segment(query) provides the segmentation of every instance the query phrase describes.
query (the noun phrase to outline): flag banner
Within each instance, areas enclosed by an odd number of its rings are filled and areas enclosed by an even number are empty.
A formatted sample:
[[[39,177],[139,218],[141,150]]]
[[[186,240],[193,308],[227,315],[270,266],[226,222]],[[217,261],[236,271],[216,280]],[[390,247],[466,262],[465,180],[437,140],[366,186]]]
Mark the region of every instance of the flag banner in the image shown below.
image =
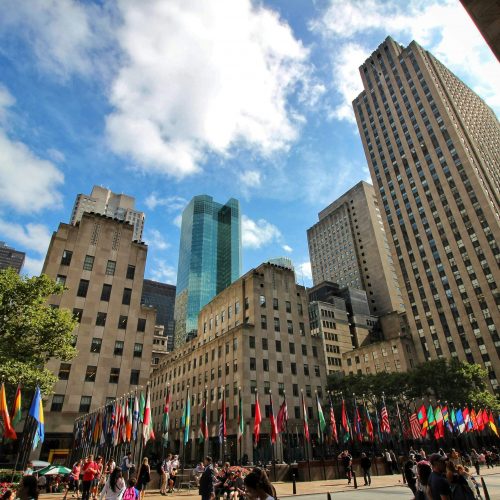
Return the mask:
[[[206,398],[204,397],[203,399],[201,417],[200,425],[199,430],[199,442],[203,442],[207,440],[208,440],[208,426],[207,417],[206,402]]]
[[[478,430],[480,432],[484,430],[485,424],[485,423],[483,419],[483,414],[482,410],[479,410],[477,414],[476,419]]]
[[[318,417],[319,426],[322,433],[324,433],[327,425],[326,426],[326,421],[323,412],[321,404],[319,397],[320,396],[316,393]]]
[[[332,440],[338,443],[338,437],[336,425],[336,421],[332,402],[331,397],[329,397],[330,411],[329,415],[330,423],[329,421],[330,429],[330,433]]]
[[[139,401],[136,393],[134,396],[134,402],[133,413],[132,420],[133,418],[132,429],[132,437],[135,442],[137,439],[138,430],[139,418]]]
[[[357,405],[356,398],[354,398],[354,412],[353,417],[354,427],[356,435],[357,440],[362,443],[363,438],[361,430],[361,420],[359,412]]]
[[[459,433],[462,434],[466,429],[466,428],[463,416],[462,411],[459,407],[456,412],[456,420]]]
[[[439,439],[444,438],[445,434],[444,429],[444,421],[440,405],[438,404],[435,410],[434,416],[435,418],[435,426],[434,435],[435,439]]]
[[[474,431],[478,431],[479,429],[478,423],[477,420],[476,412],[474,408],[472,408],[470,414],[470,420],[472,424],[472,430]]]
[[[419,418],[415,412],[413,412],[410,416],[410,426],[412,438],[415,440],[420,439],[421,435],[422,428],[419,422]]]
[[[385,398],[382,398],[382,406],[383,404],[381,411],[381,432],[383,433],[390,434],[391,430],[390,424],[389,421],[389,416],[385,402]]]
[[[13,439],[13,440],[17,439],[17,435],[15,431],[13,426],[11,425],[11,421],[7,405],[5,387],[2,381],[0,389],[0,414],[3,420],[4,428],[4,437],[9,439]]]
[[[143,435],[144,445],[148,442],[148,440],[152,438],[152,426],[151,411],[150,392],[150,388],[147,384],[146,392],[146,396],[143,415],[143,427],[142,431]],[[141,394],[142,397],[142,391]]]
[[[188,387],[187,391],[186,402],[185,406],[184,427],[184,438],[183,440],[184,444],[188,443],[189,439],[190,422],[191,418],[191,399],[189,389]]]
[[[35,392],[35,394],[29,411],[29,415],[37,422],[37,427],[33,442],[32,448],[35,449],[39,443],[44,443],[44,417],[42,399],[40,389],[37,385]]]
[[[488,416],[488,420],[489,426],[493,433],[498,437],[499,437],[499,433],[497,427],[495,423],[495,418],[494,420],[493,414],[490,409],[490,411]],[[484,409],[483,411],[483,416],[484,414]]]
[[[272,394],[270,392],[269,396],[270,404],[270,413],[269,417],[270,421],[270,439],[273,444],[276,442],[278,431],[276,420],[274,416],[273,402],[272,398]]]
[[[453,432],[453,428],[448,407],[446,404],[444,407],[443,405],[442,412],[444,421],[446,429],[451,433]]]
[[[462,415],[464,423],[464,430],[465,432],[469,432],[470,430],[470,419],[469,410],[467,406],[464,406],[466,407],[462,409]]]
[[[146,403],[145,399],[144,394],[141,390],[139,404],[139,422],[142,423],[144,422],[144,416]]]
[[[21,403],[21,387],[22,386],[18,385],[15,396],[12,408],[11,418],[12,426],[14,426],[21,421],[22,416]]]
[[[351,439],[351,432],[349,420],[347,415],[346,404],[345,406],[345,401],[343,398],[342,403],[342,409],[341,420],[342,428],[344,433],[344,437],[343,439],[345,443]]]
[[[418,420],[421,427],[421,437],[424,438],[426,437],[429,426],[427,415],[427,411],[424,404],[421,404],[423,405],[419,408],[418,415]]]
[[[288,419],[288,415],[286,399],[284,399],[283,403],[282,403],[278,412],[277,420],[277,424],[278,432],[283,433],[287,430],[286,429]]]
[[[374,429],[370,414],[367,407],[363,401],[362,412],[364,413],[365,425],[365,430],[369,441],[372,442],[374,441]]]
[[[261,412],[258,398],[258,394],[256,391],[255,396],[255,405],[254,426],[253,430],[254,440],[254,446],[257,446],[260,436],[260,427],[262,420]]]
[[[427,409],[427,414],[428,430],[430,431],[434,428],[435,424],[435,421],[434,410],[431,404],[430,403]]]
[[[304,437],[306,441],[310,441],[310,436],[308,422],[307,410],[306,408],[305,401],[303,393],[302,394],[302,400],[303,420],[303,425]]]
[[[219,443],[222,445],[227,435],[226,424],[226,412],[225,393],[223,389],[223,393],[221,410],[219,426]]]
[[[241,391],[240,389],[238,392],[238,440],[241,441],[244,434],[245,429],[245,425],[243,411],[243,401]]]

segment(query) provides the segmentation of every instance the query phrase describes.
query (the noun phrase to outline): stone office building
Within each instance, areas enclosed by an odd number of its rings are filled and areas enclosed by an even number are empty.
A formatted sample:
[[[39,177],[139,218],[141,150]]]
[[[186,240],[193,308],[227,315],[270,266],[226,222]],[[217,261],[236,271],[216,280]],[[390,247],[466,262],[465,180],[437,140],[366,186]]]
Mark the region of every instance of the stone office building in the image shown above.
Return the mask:
[[[179,450],[182,431],[180,424],[184,402],[188,391],[191,399],[191,431],[186,455],[188,461],[198,459],[207,452],[219,459],[221,451],[217,440],[223,393],[225,397],[227,423],[227,441],[224,454],[233,462],[246,455],[250,461],[271,459],[269,436],[269,405],[272,392],[275,417],[286,393],[290,429],[296,438],[295,429],[302,429],[300,394],[304,393],[312,434],[316,415],[315,390],[321,395],[326,383],[326,373],[320,338],[311,335],[309,327],[307,294],[305,288],[296,284],[294,270],[267,263],[250,271],[219,294],[200,311],[197,336],[165,357],[151,379],[153,421],[157,435],[161,435],[161,423],[167,386],[171,388],[172,399],[170,420],[169,449]],[[258,391],[260,406],[263,418],[260,445],[255,450],[252,443],[255,391]],[[203,446],[197,442],[204,396],[207,398],[207,411],[210,440]],[[245,433],[240,445],[237,441],[238,407],[238,392],[241,387]],[[275,450],[279,459],[288,453],[280,446]]]
[[[140,305],[147,250],[147,246],[134,240],[134,226],[124,221],[97,214],[83,213],[79,221],[74,225],[62,223],[52,237],[42,272],[64,284],[67,289],[61,296],[53,296],[48,300],[53,307],[68,308],[79,321],[75,333],[77,355],[71,362],[49,361],[48,368],[59,377],[45,410],[45,428],[46,438],[42,448],[41,456],[46,459],[51,449],[66,450],[71,446],[74,420],[81,415],[104,405],[109,401],[140,386],[145,386],[150,376],[156,309]]]

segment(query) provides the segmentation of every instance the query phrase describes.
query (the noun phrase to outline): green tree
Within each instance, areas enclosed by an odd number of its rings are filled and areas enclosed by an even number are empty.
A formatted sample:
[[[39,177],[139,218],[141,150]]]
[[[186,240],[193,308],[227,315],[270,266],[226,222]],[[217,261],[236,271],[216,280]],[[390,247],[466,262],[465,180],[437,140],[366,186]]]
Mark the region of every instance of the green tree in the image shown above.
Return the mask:
[[[11,389],[21,383],[24,388],[30,390],[38,384],[45,395],[50,393],[57,378],[44,366],[50,359],[55,358],[65,361],[72,359],[76,354],[76,350],[73,346],[74,337],[72,333],[77,323],[68,309],[53,308],[47,305],[47,299],[52,295],[61,295],[65,288],[45,275],[29,278],[21,277],[12,269],[0,270],[0,360],[0,375]]]

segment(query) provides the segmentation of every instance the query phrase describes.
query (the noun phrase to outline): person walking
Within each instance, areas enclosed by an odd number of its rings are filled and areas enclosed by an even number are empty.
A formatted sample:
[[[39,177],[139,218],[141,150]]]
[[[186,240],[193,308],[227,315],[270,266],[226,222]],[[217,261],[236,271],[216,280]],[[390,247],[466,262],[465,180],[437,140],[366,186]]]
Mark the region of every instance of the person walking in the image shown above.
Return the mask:
[[[366,486],[370,486],[371,484],[371,470],[372,462],[370,458],[368,457],[366,453],[361,453],[361,455],[360,464],[363,471],[364,485]]]
[[[75,493],[78,500],[79,498],[79,494],[80,474],[82,463],[81,459],[74,463],[71,472],[69,476],[69,484],[68,488],[65,493],[63,500],[66,500],[67,495],[69,490],[73,491],[71,497],[75,497]]]
[[[214,493],[214,486],[215,476],[214,469],[212,463],[212,459],[210,456],[206,456],[204,460],[204,470],[200,477],[199,484],[199,493],[201,497],[201,500],[212,500]]]
[[[97,467],[97,473],[96,473],[92,483],[91,493],[92,495],[92,499],[95,500],[97,499],[98,491],[100,483],[101,477],[103,474],[103,469],[104,465],[103,463],[103,459],[100,455],[99,457],[98,455],[96,463]]]
[[[100,494],[100,499],[113,500],[120,500],[126,488],[126,485],[120,468],[115,467],[106,482]]]
[[[475,468],[478,476],[480,475],[480,466],[481,458],[479,453],[473,448],[471,451],[471,461]]]
[[[384,451],[384,456],[386,463],[388,467],[389,473],[392,474],[394,473],[393,469],[392,458],[391,454],[386,448]]]
[[[132,461],[132,454],[129,450],[128,452],[123,458],[120,467],[122,471],[124,478],[128,481],[129,478],[133,468],[135,467]]]
[[[162,495],[166,495],[167,491],[168,481],[169,477],[168,468],[168,462],[166,457],[161,463],[160,468],[160,494]]]
[[[26,475],[22,477],[17,490],[17,498],[20,500],[37,500],[39,495],[37,481],[36,477],[32,475]]]
[[[143,500],[147,486],[150,481],[150,468],[147,457],[145,457],[142,462],[141,466],[138,473],[137,484],[136,488],[140,491],[140,500]]]
[[[341,461],[342,465],[344,469],[344,473],[348,480],[348,486],[351,482],[352,476],[352,457],[349,453],[348,450],[344,450],[338,457]]]
[[[82,487],[82,500],[89,500],[91,488],[95,477],[98,472],[98,466],[93,459],[93,455],[89,455],[86,459],[82,467],[83,478]]]
[[[415,466],[416,464],[415,459],[415,455],[411,454],[406,462],[405,462],[403,471],[408,486],[415,496],[417,491],[416,484]]]
[[[432,468],[432,472],[429,477],[428,486],[428,493],[431,500],[452,500],[452,494],[450,485],[445,476],[447,457],[444,457],[438,453],[434,453],[429,458],[430,463]]]

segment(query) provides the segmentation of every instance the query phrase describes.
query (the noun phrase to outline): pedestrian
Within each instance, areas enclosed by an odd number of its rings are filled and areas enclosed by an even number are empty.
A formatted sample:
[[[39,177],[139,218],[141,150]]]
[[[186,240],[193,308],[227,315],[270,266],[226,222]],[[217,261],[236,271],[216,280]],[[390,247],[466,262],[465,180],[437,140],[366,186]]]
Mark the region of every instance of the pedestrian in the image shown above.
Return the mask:
[[[478,452],[473,448],[471,451],[471,461],[475,468],[478,476],[480,475],[480,464],[481,458]]]
[[[390,453],[386,448],[384,451],[384,457],[390,474],[393,474],[393,470],[392,457]]]
[[[9,489],[6,489],[3,494],[0,498],[0,500],[13,500],[15,499],[15,495],[13,491]]]
[[[23,472],[23,476],[32,475],[33,475],[34,472],[33,465],[31,461],[29,461],[26,468]]]
[[[476,491],[476,498],[481,498],[481,495],[480,490],[481,486],[470,472],[468,467],[464,467],[463,465],[458,465],[457,468],[457,472],[464,477],[472,491]]]
[[[200,478],[204,471],[204,467],[203,462],[199,462],[195,468],[193,470],[193,475],[196,485],[199,486],[199,482]]]
[[[276,500],[277,497],[276,492],[264,470],[259,468],[255,468],[245,477],[244,482],[246,490],[246,496],[251,500]]]
[[[166,458],[165,459],[161,461],[160,468],[160,494],[162,495],[166,495],[169,476],[168,469],[168,462]]]
[[[125,490],[124,492],[121,500],[138,500],[140,495],[139,492],[135,486],[136,484],[136,479],[133,477],[128,480],[128,486]]]
[[[415,459],[415,455],[411,454],[405,464],[403,470],[406,481],[408,486],[415,496],[417,495],[416,481],[415,466],[416,464]]]
[[[103,474],[103,459],[100,455],[99,457],[98,455],[96,463],[97,467],[97,471],[93,480],[92,485],[91,491],[93,500],[96,500],[98,494],[98,490],[101,478]]]
[[[133,468],[135,467],[132,461],[132,454],[129,450],[126,455],[123,458],[120,467],[124,476],[125,479],[128,480],[132,471]]]
[[[371,485],[371,467],[372,463],[370,458],[365,454],[367,453],[361,453],[360,465],[363,470],[364,485]]]
[[[398,460],[394,451],[390,449],[389,453],[391,457],[393,472],[399,473],[399,471]]]
[[[459,455],[457,451],[453,448],[452,448],[450,452],[449,459],[455,466],[459,466],[457,465],[461,464],[461,460]]]
[[[66,497],[69,490],[73,491],[72,492],[72,497],[75,497],[75,492],[77,500],[79,498],[79,494],[80,474],[82,463],[81,459],[74,463],[71,472],[69,476],[69,482],[68,489],[65,493],[63,500],[66,500]]]
[[[140,493],[140,499],[143,500],[147,486],[150,481],[150,468],[147,456],[143,460],[137,476],[137,483],[136,487]]]
[[[430,464],[427,460],[418,460],[415,469],[417,481],[416,482],[416,488],[417,492],[415,498],[417,500],[428,500],[427,491],[429,478],[432,472],[432,468]]]
[[[17,498],[20,500],[37,500],[39,495],[38,490],[37,478],[33,475],[26,475],[22,477],[17,490]]]
[[[82,467],[81,472],[83,473],[82,492],[82,500],[89,500],[90,494],[94,479],[98,471],[98,467],[93,459],[93,455],[89,455],[86,459]]]
[[[352,457],[349,453],[348,450],[344,450],[338,457],[338,458],[341,462],[344,469],[344,475],[348,480],[348,484],[352,483],[351,482],[352,476]]]
[[[100,499],[113,500],[120,500],[126,488],[126,485],[120,468],[115,467],[113,471],[109,476],[100,494]]]
[[[430,475],[428,483],[428,491],[430,500],[451,500],[452,494],[450,485],[445,475],[447,458],[448,457],[444,457],[438,453],[434,453],[429,458],[432,469],[432,473]]]
[[[201,497],[201,500],[211,500],[214,495],[214,486],[215,476],[213,467],[212,463],[212,459],[210,456],[206,456],[204,460],[204,470],[200,477],[199,484],[199,493]]]

